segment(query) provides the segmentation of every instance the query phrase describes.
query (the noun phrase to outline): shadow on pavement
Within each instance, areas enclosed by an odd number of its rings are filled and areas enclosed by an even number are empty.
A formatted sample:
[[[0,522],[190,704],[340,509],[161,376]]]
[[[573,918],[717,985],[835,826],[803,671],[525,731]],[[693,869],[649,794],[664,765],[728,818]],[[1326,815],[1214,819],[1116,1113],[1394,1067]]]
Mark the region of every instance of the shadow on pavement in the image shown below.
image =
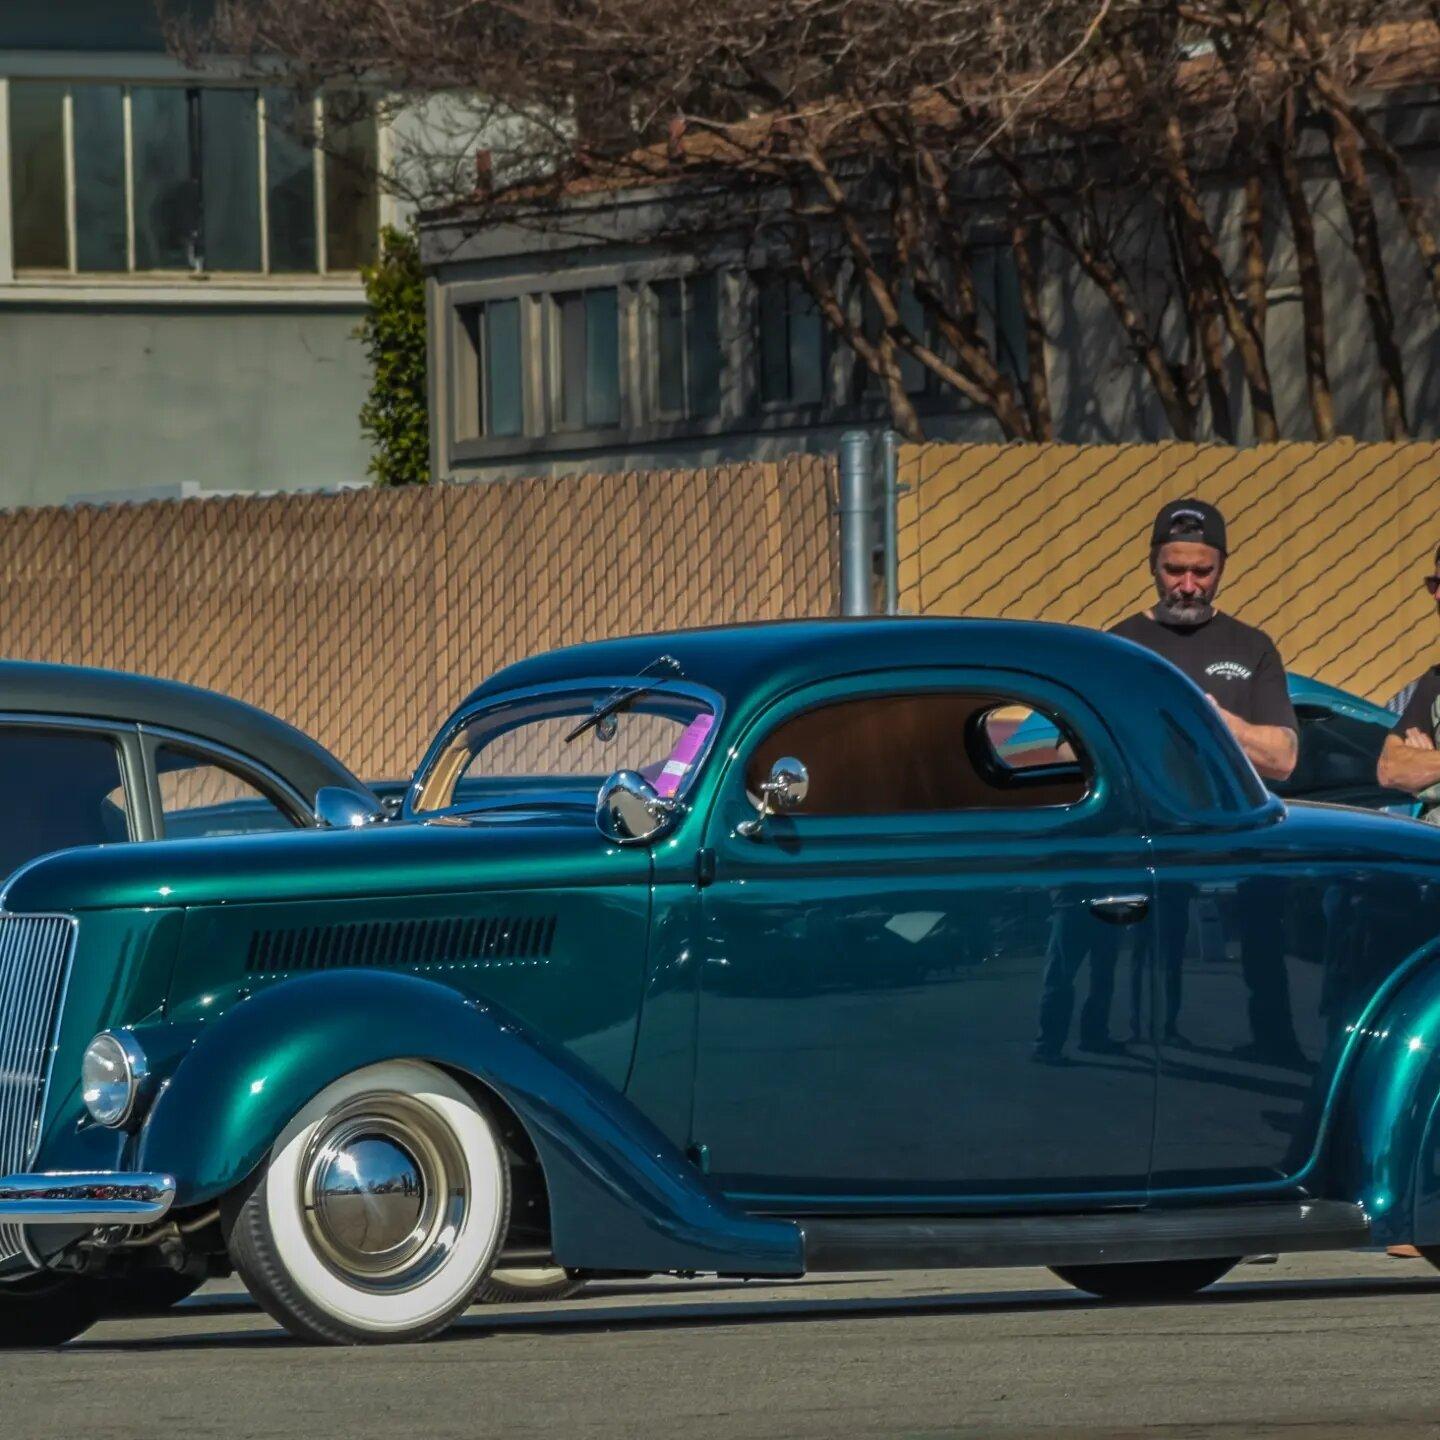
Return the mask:
[[[1221,1307],[1295,1299],[1304,1301],[1361,1299],[1400,1295],[1440,1295],[1440,1278],[1420,1280],[1398,1277],[1393,1280],[1373,1279],[1230,1281],[1183,1301],[1114,1302],[1098,1300],[1069,1288],[995,1292],[951,1292],[926,1296],[833,1298],[813,1295],[745,1301],[615,1304],[560,1303],[542,1308],[501,1307],[469,1311],[439,1343],[473,1342],[490,1334],[560,1333],[726,1326],[965,1314],[1020,1314],[1099,1309],[1128,1310],[1178,1305]],[[187,1333],[131,1339],[82,1337],[64,1348],[71,1351],[144,1352],[299,1345],[278,1327],[261,1331]],[[172,1313],[177,1321],[228,1314],[254,1314],[256,1309],[239,1294],[187,1302]],[[811,1282],[797,1282],[795,1291],[809,1290]]]

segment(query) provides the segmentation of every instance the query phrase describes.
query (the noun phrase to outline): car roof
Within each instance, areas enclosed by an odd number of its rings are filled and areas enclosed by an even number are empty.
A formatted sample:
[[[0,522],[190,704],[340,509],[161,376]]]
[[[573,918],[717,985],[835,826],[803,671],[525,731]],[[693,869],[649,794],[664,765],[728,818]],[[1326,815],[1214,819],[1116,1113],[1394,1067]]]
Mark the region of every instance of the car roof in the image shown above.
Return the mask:
[[[505,667],[471,693],[460,709],[505,691],[590,677],[624,678],[632,676],[664,654],[674,658],[686,679],[734,697],[764,688],[768,692],[828,675],[897,666],[985,665],[1052,673],[1054,661],[1062,655],[1079,674],[1085,666],[1119,658],[1120,668],[1152,667],[1155,658],[1131,642],[1081,627],[1044,622],[957,618],[872,616],[763,622],[662,632],[587,643],[541,654]]]
[[[1398,715],[1384,707],[1333,685],[1291,672],[1286,676],[1291,702],[1317,705],[1352,718],[1391,728],[1397,722]]]
[[[311,800],[320,785],[356,786],[359,782],[339,760],[304,732],[255,706],[216,692],[171,680],[97,668],[16,660],[0,660],[0,713],[56,716],[162,727],[223,745],[268,767]]]

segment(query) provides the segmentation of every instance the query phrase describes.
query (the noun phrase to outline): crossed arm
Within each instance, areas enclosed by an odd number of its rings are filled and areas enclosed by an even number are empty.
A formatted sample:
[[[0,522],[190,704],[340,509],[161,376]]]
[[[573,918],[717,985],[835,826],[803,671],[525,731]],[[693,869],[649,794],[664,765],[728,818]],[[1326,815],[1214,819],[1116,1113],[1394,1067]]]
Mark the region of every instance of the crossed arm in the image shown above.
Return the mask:
[[[1384,787],[1418,794],[1440,781],[1440,752],[1429,735],[1417,727],[1408,727],[1403,736],[1394,734],[1387,736],[1377,764],[1377,780]]]

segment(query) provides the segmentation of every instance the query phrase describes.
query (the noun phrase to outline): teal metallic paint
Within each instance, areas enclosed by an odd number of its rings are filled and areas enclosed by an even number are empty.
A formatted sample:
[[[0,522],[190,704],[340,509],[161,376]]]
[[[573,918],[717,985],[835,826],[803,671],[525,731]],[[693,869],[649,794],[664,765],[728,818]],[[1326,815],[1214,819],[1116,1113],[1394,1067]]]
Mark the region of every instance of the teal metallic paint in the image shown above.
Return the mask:
[[[468,1000],[445,985],[409,976],[344,972],[289,981],[251,999],[201,1034],[146,1123],[137,1166],[162,1166],[181,1179],[176,1208],[199,1205],[230,1192],[253,1170],[293,1114],[329,1082],[363,1066],[403,1057],[424,1059],[482,1081],[511,1107],[536,1145],[546,1177],[558,1262],[573,1268],[658,1270],[739,1266],[751,1274],[796,1274],[801,1268],[800,1233],[790,1224],[750,1217],[730,1207],[630,1102],[549,1040],[494,1005]]]
[[[584,1268],[792,1271],[800,1260],[795,1227],[741,1210],[1090,1208],[1300,1194],[1378,1203],[1386,1238],[1440,1234],[1433,1112],[1440,1075],[1373,1033],[1396,1004],[1394,1029],[1440,1023],[1428,947],[1440,933],[1440,831],[1414,822],[1267,797],[1197,690],[1167,664],[1126,642],[1069,628],[993,622],[877,621],[787,624],[607,642],[523,661],[481,686],[466,706],[539,685],[632,674],[663,652],[726,701],[711,751],[670,831],[649,851],[608,846],[587,818],[480,816],[349,832],[266,836],[70,852],[37,862],[8,882],[5,908],[81,914],[79,950],[38,1164],[54,1168],[104,1168],[91,1152],[118,1142],[80,1124],[74,1078],[84,1041],[105,1024],[142,1024],[175,1070],[144,1137],[142,1163],[177,1172],[189,1205],[217,1197],[249,1171],[295,1108],[333,1077],[368,1061],[415,1054],[481,1077],[515,1108],[543,1156],[560,1260]],[[902,689],[964,666],[986,681],[1075,696],[1102,765],[1097,795],[1055,828],[1029,811],[912,819],[881,837],[870,821],[777,822],[771,845],[739,841],[731,782],[747,743],[806,685],[837,693],[855,677],[884,672]],[[298,978],[251,973],[245,961],[258,930],[543,910],[558,917],[550,966],[410,968],[414,975],[339,970]],[[1047,1000],[1047,953],[1084,900],[1154,869],[1153,916],[1117,949],[1108,1016],[1124,1053],[1068,1053],[1062,1068],[1031,1068],[1024,1048]],[[719,1171],[714,1185],[679,1157],[702,1146]],[[1279,1016],[1293,1028],[1300,1055],[1281,1055]],[[1173,1008],[1185,1044],[1164,1035]]]

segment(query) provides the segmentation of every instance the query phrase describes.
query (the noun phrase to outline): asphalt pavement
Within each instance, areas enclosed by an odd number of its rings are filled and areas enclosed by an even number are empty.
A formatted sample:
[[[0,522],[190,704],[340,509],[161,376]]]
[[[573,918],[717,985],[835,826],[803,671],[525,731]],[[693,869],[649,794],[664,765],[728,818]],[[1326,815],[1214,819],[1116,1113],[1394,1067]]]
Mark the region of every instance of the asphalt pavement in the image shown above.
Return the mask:
[[[424,1346],[326,1350],[293,1343],[232,1281],[213,1284],[164,1318],[107,1322],[59,1351],[0,1353],[0,1435],[7,1440],[129,1440],[291,1437],[402,1440],[515,1436],[757,1440],[761,1437],[1131,1437],[1414,1437],[1440,1437],[1440,1276],[1424,1262],[1336,1253],[1239,1267],[1226,1282],[1182,1304],[1118,1305],[1090,1301],[1041,1270],[928,1272],[866,1277],[825,1276],[781,1285],[696,1280],[594,1284],[581,1298],[556,1305],[475,1309],[448,1337]]]

